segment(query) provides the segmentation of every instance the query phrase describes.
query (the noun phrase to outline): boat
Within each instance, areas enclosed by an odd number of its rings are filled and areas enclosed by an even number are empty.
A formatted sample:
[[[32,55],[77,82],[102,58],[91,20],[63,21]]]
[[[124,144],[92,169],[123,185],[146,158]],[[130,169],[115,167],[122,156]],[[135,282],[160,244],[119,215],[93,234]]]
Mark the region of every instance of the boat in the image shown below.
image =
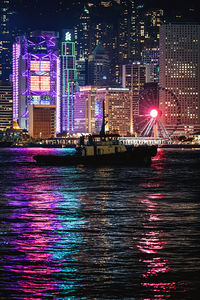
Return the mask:
[[[154,145],[150,146],[146,145],[134,146],[133,145],[129,146],[119,143],[116,135],[104,134],[106,135],[89,135],[87,143],[85,141],[85,137],[81,136],[79,144],[76,148],[76,153],[72,155],[58,156],[60,155],[38,155],[34,156],[34,160],[40,165],[68,166],[79,165],[101,166],[110,165],[124,165],[128,166],[137,165],[150,165],[153,157],[157,154],[157,146]]]
[[[63,156],[55,155],[37,155],[33,157],[37,164],[42,165],[68,166],[81,165],[99,166],[114,165],[124,165],[128,166],[137,165],[150,165],[153,157],[157,155],[157,146],[154,145],[150,146],[146,145],[134,146],[133,145],[129,146],[120,143],[118,139],[119,135],[115,134],[110,134],[105,132],[105,127],[107,123],[105,119],[105,115],[104,102],[103,103],[103,116],[101,129],[99,134],[95,135],[89,135],[86,142],[86,138],[83,134],[79,140],[79,144],[76,148],[76,153],[73,155],[67,155]]]

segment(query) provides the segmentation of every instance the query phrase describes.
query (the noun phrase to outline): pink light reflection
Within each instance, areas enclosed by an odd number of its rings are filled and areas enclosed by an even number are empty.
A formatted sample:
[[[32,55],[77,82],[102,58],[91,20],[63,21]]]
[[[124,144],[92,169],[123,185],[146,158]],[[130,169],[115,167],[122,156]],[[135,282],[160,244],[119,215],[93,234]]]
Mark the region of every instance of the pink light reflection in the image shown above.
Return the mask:
[[[157,222],[159,222],[163,219],[159,209],[160,207],[158,200],[162,199],[163,195],[159,193],[151,193],[144,199],[140,199],[140,203],[143,205],[145,210],[144,215],[145,220],[143,221],[144,227],[144,233],[142,237],[138,240],[136,240],[135,246],[141,254],[139,261],[146,265],[146,270],[142,275],[142,279],[141,286],[152,289],[152,296],[148,299],[166,299],[171,297],[172,293],[177,287],[177,282],[158,282],[159,278],[159,275],[168,273],[171,269],[167,258],[163,257],[163,251],[167,244],[164,237],[164,232],[160,230]],[[150,182],[147,182],[146,185],[152,187]],[[131,247],[132,250],[135,247]]]
[[[43,181],[42,186],[30,185],[28,181],[22,186],[20,187],[16,197],[20,197],[20,194],[23,195],[28,195],[28,205],[30,209],[25,210],[24,213],[17,215],[17,218],[26,224],[25,229],[21,234],[17,240],[15,240],[15,244],[17,251],[21,252],[24,257],[23,261],[16,262],[15,267],[14,265],[8,269],[22,276],[22,280],[18,281],[19,287],[18,286],[19,291],[23,292],[30,295],[34,295],[34,299],[39,299],[48,293],[53,294],[56,289],[56,282],[51,279],[51,275],[56,272],[60,272],[60,263],[57,261],[53,262],[51,250],[55,241],[49,233],[59,229],[60,228],[55,219],[55,214],[51,213],[52,208],[55,206],[57,194],[53,193],[48,184],[45,185]],[[37,169],[32,169],[32,172],[35,172],[35,176],[37,176]],[[51,190],[51,194],[46,191]],[[20,198],[19,201],[23,201]]]

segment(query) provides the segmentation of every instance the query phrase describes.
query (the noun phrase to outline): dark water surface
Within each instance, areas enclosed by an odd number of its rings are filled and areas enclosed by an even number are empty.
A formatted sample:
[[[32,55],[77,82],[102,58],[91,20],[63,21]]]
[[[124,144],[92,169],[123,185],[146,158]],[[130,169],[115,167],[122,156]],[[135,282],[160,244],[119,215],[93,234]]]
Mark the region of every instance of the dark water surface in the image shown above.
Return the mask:
[[[118,167],[114,168],[70,167],[39,167],[34,164],[32,156],[37,153],[66,153],[67,149],[0,149],[0,299],[167,299],[200,299],[200,157],[200,150],[161,150],[150,167]]]

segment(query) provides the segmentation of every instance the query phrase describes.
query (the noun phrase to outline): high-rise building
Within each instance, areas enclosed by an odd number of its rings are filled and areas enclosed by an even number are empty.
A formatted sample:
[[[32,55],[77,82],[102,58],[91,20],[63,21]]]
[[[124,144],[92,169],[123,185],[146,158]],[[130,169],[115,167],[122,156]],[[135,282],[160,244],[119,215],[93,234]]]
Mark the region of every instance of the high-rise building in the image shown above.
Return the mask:
[[[118,69],[117,64],[118,66],[117,30],[117,22],[115,17],[115,25],[112,18],[104,16],[117,13],[117,9],[112,6],[113,2],[111,1],[101,1],[103,2],[95,1],[89,2],[87,7],[85,6],[76,25],[74,27],[75,42],[76,48],[75,52],[77,56],[78,62],[83,55],[87,66],[88,57],[93,53],[96,46],[100,44],[104,47],[110,60],[110,78],[113,83],[118,82]]]
[[[102,117],[101,109],[103,100],[104,101],[106,120],[106,131],[113,134],[116,133],[120,135],[125,136],[134,132],[132,126],[133,122],[132,117],[132,95],[131,91],[127,88],[98,88],[96,94],[95,104],[96,126],[96,130],[100,132],[102,121]],[[100,116],[100,121],[99,119]]]
[[[58,33],[51,31],[35,31],[30,34],[30,36],[19,36],[13,46],[13,119],[18,122],[21,129],[29,129],[29,105],[57,105],[57,130],[59,133],[60,125],[60,117],[61,113],[60,104],[60,60],[58,48]]]
[[[109,66],[110,68],[110,62],[109,58],[108,53],[103,47],[103,46],[99,44],[95,48],[93,52],[89,57],[88,62],[88,81],[90,85],[101,86],[108,86],[110,82],[110,71]]]
[[[34,104],[29,106],[29,133],[31,137],[36,138],[44,139],[54,137],[56,136],[56,105],[34,105]]]
[[[80,88],[80,92],[76,93],[75,102],[75,133],[99,133],[101,129],[103,116],[103,103],[104,101],[105,112],[107,124],[106,125],[106,131],[109,131],[111,133],[117,133],[121,135],[126,135],[132,133],[132,95],[129,89],[125,88],[98,88],[94,86],[86,86]]]
[[[2,82],[0,82],[0,130],[4,130],[7,128],[12,127],[13,121],[13,96],[12,85],[6,84]]]
[[[61,82],[62,90],[61,113],[61,131],[64,132],[69,132],[69,133],[73,132],[74,126],[74,96],[77,89],[77,74],[76,63],[75,48],[74,35],[73,30],[63,30],[62,34],[61,51],[61,70],[62,78]]]
[[[152,80],[150,81],[158,82],[159,78],[159,49],[158,47],[156,48],[147,48],[142,51],[142,55],[141,60],[142,64],[146,65],[150,65],[151,73]]]
[[[84,87],[80,87],[80,91],[76,93],[75,97],[74,108],[74,120],[75,118],[74,125],[74,132],[77,133],[94,133],[96,132],[95,121],[95,99],[96,95],[97,87],[93,86],[82,86]]]
[[[78,60],[79,60],[80,56],[84,56],[87,61],[88,57],[88,56],[91,51],[90,32],[91,22],[90,17],[90,13],[88,9],[84,6],[84,8],[80,16],[79,21],[75,27],[74,25],[74,38],[76,51],[75,53]]]
[[[119,43],[118,47],[119,51],[118,57],[120,66],[121,65],[130,62],[134,61],[136,59],[135,54],[136,56],[136,26],[135,21],[136,23],[135,14],[135,5],[134,0],[121,0],[120,3],[121,8],[121,12],[119,26]]]
[[[137,105],[139,100],[139,95],[145,83],[153,81],[151,79],[151,72],[149,71],[150,67],[149,65],[145,65],[138,62],[136,63],[128,64],[122,66],[122,84],[123,88],[128,88],[131,90],[133,97],[133,108],[134,110]]]
[[[142,51],[146,49],[157,48],[159,47],[159,29],[161,25],[165,22],[164,13],[165,12],[161,9],[149,9],[147,10],[144,5],[138,5],[136,8],[136,28],[137,44],[136,42],[137,48],[136,46],[137,52],[137,59],[139,60],[141,59]]]
[[[166,90],[160,90],[160,105],[162,112],[162,119],[166,127],[172,126],[177,127],[177,118],[182,129],[186,131],[194,131],[200,127],[200,25],[190,24],[163,24],[160,29],[160,86]]]
[[[6,81],[9,82],[9,76],[11,75],[12,71],[12,44],[11,42],[12,38],[10,24],[10,19],[12,15],[11,10],[11,0],[1,0],[0,3],[0,80]]]
[[[88,81],[88,72],[87,70],[88,66],[88,62],[85,58],[84,56],[80,56],[78,60],[76,60],[77,76],[77,81],[79,86],[86,86]]]

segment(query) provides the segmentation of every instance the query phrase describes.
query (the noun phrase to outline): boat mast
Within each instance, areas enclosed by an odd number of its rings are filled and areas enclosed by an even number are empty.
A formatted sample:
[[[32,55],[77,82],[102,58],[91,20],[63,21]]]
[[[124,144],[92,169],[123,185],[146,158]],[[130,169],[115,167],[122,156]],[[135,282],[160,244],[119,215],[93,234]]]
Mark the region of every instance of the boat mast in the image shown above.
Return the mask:
[[[101,125],[100,135],[105,135],[106,134],[105,131],[105,127],[107,123],[105,113],[105,105],[103,100],[103,108],[102,106],[103,111],[102,126]]]

